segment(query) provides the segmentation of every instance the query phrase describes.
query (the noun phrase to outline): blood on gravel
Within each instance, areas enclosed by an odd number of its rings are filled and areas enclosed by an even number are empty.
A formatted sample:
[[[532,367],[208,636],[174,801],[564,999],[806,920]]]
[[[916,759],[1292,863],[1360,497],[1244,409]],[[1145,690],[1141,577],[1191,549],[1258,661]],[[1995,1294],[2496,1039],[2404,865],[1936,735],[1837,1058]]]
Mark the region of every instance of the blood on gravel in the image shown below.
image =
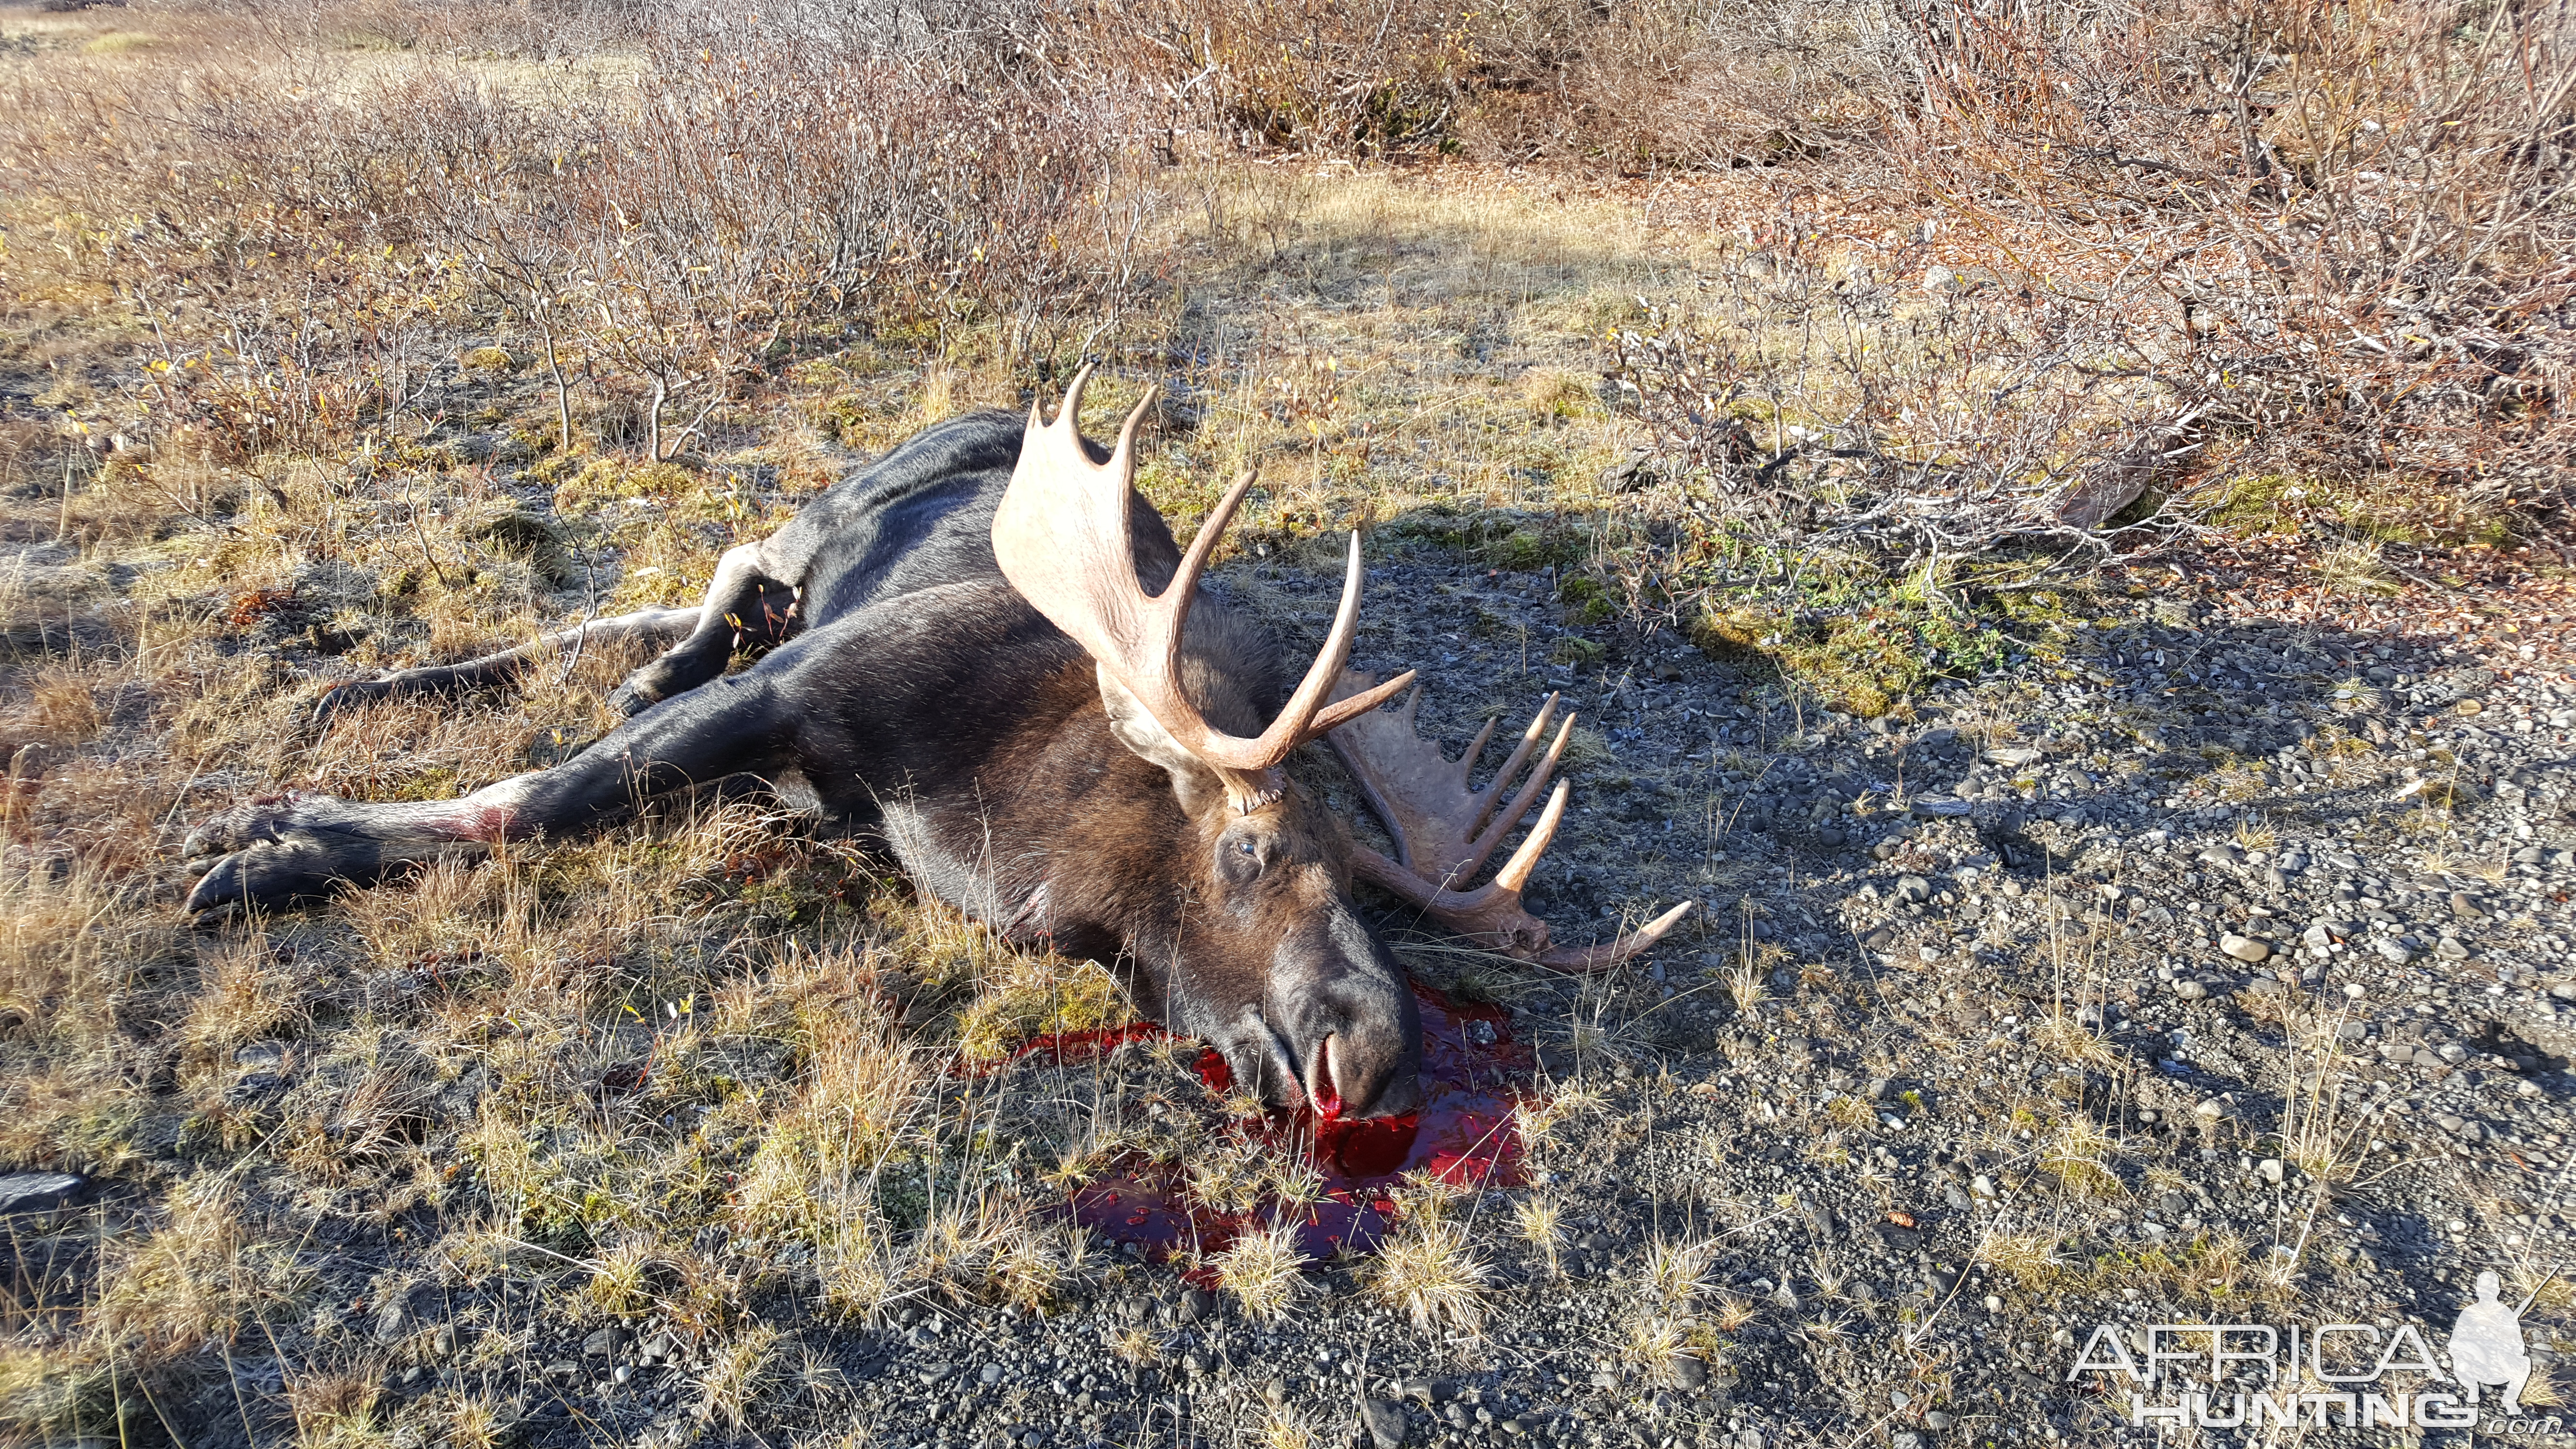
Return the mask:
[[[1414,1174],[1459,1185],[1520,1186],[1522,1148],[1512,1110],[1528,1087],[1532,1064],[1529,1048],[1512,1037],[1507,1013],[1496,1007],[1454,1002],[1436,990],[1415,984],[1424,1034],[1424,1108],[1397,1118],[1343,1121],[1303,1107],[1252,1121],[1236,1129],[1267,1150],[1295,1157],[1312,1167],[1322,1180],[1322,1198],[1310,1204],[1288,1204],[1270,1196],[1246,1211],[1220,1210],[1191,1198],[1184,1165],[1130,1157],[1073,1193],[1074,1218],[1113,1244],[1137,1244],[1151,1258],[1219,1252],[1241,1233],[1285,1218],[1295,1223],[1300,1249],[1311,1259],[1374,1248],[1396,1212],[1389,1191]],[[1196,1069],[1212,1091],[1230,1091],[1232,1078],[1222,1057],[1212,1050],[1202,1054]]]

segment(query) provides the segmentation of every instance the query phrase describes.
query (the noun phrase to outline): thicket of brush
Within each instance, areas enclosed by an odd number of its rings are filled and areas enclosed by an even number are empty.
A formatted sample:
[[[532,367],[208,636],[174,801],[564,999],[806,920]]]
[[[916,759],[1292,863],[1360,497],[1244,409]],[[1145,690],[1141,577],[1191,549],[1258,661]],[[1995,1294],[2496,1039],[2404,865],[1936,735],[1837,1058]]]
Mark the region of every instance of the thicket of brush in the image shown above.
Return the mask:
[[[1784,194],[1928,203],[2011,265],[1952,278],[1931,235],[1864,276],[1814,268],[1825,222],[1792,204],[1745,232],[1761,255],[1692,311],[1661,311],[1615,336],[1604,361],[1661,442],[1663,472],[1708,492],[1734,538],[1772,547],[1801,527],[1909,572],[2018,541],[2082,565],[2150,544],[2256,478],[2273,519],[2339,540],[2452,544],[2543,532],[2566,516],[2576,237],[2576,9],[2566,0],[2016,4],[1981,12],[1863,0],[1456,5],[1423,0],[1163,0],[1115,7],[1007,3],[453,6],[382,1],[191,7],[197,44],[0,71],[14,287],[69,307],[109,306],[149,324],[148,385],[65,388],[74,420],[223,458],[330,448],[414,404],[421,373],[481,339],[549,377],[557,444],[673,456],[798,356],[861,332],[942,346],[972,330],[1006,367],[1041,376],[1097,341],[1167,261],[1172,168],[1233,152],[1486,156],[1601,181],[1706,168],[1781,167]],[[323,64],[354,44],[406,52],[400,68]],[[31,459],[59,448],[21,423],[6,446]]]

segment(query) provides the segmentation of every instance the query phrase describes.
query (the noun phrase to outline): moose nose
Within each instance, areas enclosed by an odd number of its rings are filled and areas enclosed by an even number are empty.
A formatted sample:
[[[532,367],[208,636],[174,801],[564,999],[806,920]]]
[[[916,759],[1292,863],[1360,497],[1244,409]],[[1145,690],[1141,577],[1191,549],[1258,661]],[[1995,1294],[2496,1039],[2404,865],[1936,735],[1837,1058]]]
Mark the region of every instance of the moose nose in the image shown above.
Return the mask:
[[[1420,1081],[1421,1029],[1418,1004],[1404,976],[1361,923],[1345,913],[1336,913],[1320,941],[1311,945],[1283,944],[1273,977],[1282,998],[1273,1004],[1309,1100],[1323,1115],[1362,1118],[1385,1117],[1418,1110],[1424,1098]]]

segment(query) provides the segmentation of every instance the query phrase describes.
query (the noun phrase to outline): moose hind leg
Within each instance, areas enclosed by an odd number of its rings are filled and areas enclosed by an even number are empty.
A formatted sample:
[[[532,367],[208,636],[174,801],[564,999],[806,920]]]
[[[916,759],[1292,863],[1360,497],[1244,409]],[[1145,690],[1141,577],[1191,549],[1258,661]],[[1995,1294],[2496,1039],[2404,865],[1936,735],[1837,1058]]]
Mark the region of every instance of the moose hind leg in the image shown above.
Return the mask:
[[[315,705],[315,721],[326,722],[342,711],[383,700],[428,697],[453,698],[476,690],[518,685],[540,663],[589,644],[634,640],[658,644],[685,635],[699,623],[700,610],[687,608],[650,608],[610,618],[593,620],[543,636],[526,645],[450,665],[429,666],[393,672],[372,680],[354,681],[331,687]]]
[[[801,628],[798,589],[778,576],[773,539],[728,549],[720,558],[702,605],[694,612],[695,626],[683,639],[629,677],[608,699],[609,707],[631,716],[722,675],[738,649],[779,644]]]

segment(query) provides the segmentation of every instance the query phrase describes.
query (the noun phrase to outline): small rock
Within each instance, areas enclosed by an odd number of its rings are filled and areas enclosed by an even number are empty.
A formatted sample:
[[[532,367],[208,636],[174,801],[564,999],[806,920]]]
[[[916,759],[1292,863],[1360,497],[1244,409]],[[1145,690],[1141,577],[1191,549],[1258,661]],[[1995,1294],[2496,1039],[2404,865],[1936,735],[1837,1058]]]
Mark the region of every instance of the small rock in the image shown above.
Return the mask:
[[[1924,1420],[1925,1427],[1936,1432],[1943,1432],[1950,1429],[1954,1422],[1953,1416],[1945,1412],[1936,1410],[1925,1413]]]
[[[1889,1439],[1890,1449],[1924,1449],[1924,1442],[1921,1435],[1911,1430],[1894,1432]]]
[[[2268,1158],[2258,1163],[2258,1170],[2265,1182],[2278,1187],[2285,1181],[2286,1167],[2282,1159]]]
[[[2269,942],[2260,939],[2230,933],[2222,935],[2220,944],[2222,952],[2236,959],[2251,964],[2263,962],[2273,953]]]
[[[2303,933],[2301,939],[2303,945],[2319,949],[2329,948],[2333,943],[2334,937],[2325,924],[2321,922],[2309,925]]]
[[[2454,914],[2460,919],[2474,921],[2487,919],[2486,915],[2478,906],[2475,900],[2464,892],[2453,892],[2449,898],[2449,904]]]
[[[2215,865],[2236,865],[2242,860],[2241,853],[2233,845],[2216,845],[2203,850],[2198,857],[2199,863]]]
[[[0,1175],[0,1216],[51,1210],[77,1202],[86,1194],[89,1184],[86,1178],[78,1174],[46,1172]]]
[[[993,1363],[984,1366],[980,1371],[978,1377],[980,1383],[989,1386],[999,1383],[1005,1375],[1001,1364]]]
[[[586,1337],[582,1346],[583,1356],[587,1358],[613,1358],[625,1344],[624,1335],[616,1326],[608,1326],[595,1331]]]
[[[1920,904],[1928,902],[1932,893],[1930,883],[1923,876],[1909,875],[1900,878],[1893,892],[1895,899],[1904,904]]]
[[[1194,1323],[1213,1316],[1218,1308],[1217,1296],[1209,1290],[1194,1287],[1185,1289],[1181,1295],[1177,1305],[1178,1320],[1184,1324]]]
[[[2003,747],[1986,750],[1983,757],[1986,762],[2015,768],[2036,764],[2045,757],[2041,750],[2025,747]]]
[[[2469,958],[2471,953],[2464,943],[2451,936],[2443,936],[2436,942],[2433,954],[2443,959],[2453,961],[2463,961]]]
[[[452,1325],[442,1324],[433,1334],[431,1342],[432,1352],[435,1357],[444,1358],[453,1354],[456,1346],[456,1334]]]
[[[2370,943],[2372,951],[2393,964],[2404,965],[2415,955],[2400,938],[2391,936],[2373,937]]]
[[[1607,1392],[1616,1392],[1622,1385],[1622,1377],[1616,1369],[1605,1367],[1595,1371],[1591,1376],[1591,1382],[1597,1388]]]
[[[2206,998],[2209,994],[2205,985],[2198,981],[2186,979],[2173,984],[2173,991],[2176,996],[2187,1001],[2198,1001]]]
[[[405,1335],[407,1316],[404,1305],[398,1297],[385,1302],[377,1317],[373,1331],[374,1341],[380,1345],[389,1346],[399,1342]]]
[[[1672,1362],[1672,1369],[1676,1383],[1686,1390],[1697,1391],[1705,1387],[1709,1378],[1709,1368],[1706,1360],[1695,1354],[1683,1354],[1675,1357]]]
[[[283,1041],[267,1040],[248,1044],[235,1051],[234,1058],[236,1065],[255,1069],[274,1070],[282,1066],[286,1052],[286,1045]]]
[[[558,1360],[547,1365],[544,1371],[548,1377],[558,1379],[571,1379],[579,1374],[579,1365],[569,1360]]]

